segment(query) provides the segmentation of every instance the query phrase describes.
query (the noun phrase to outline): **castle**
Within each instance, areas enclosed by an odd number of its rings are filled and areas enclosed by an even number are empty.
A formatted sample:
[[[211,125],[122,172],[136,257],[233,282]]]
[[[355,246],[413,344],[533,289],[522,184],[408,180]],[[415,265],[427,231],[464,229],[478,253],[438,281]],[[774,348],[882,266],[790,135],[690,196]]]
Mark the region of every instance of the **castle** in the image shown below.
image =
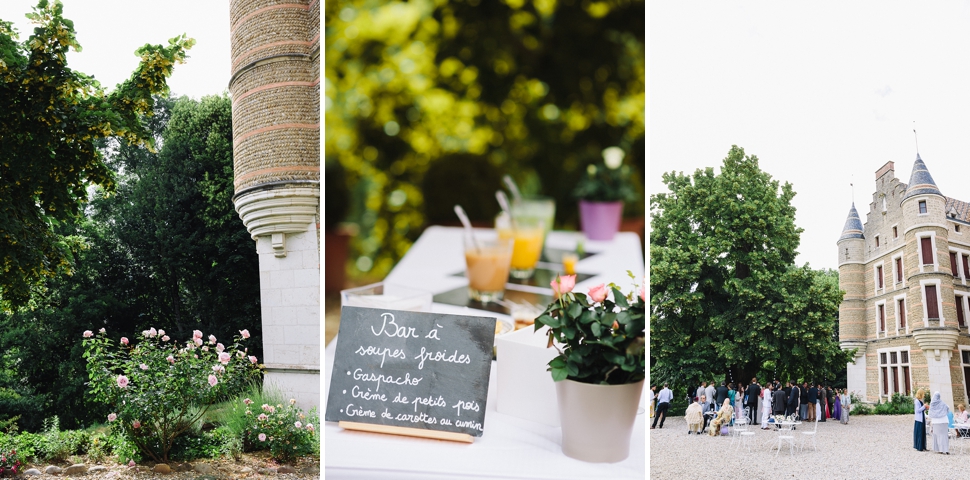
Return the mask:
[[[838,243],[839,283],[845,295],[839,311],[839,339],[842,350],[857,349],[856,357],[848,365],[848,390],[868,402],[885,401],[894,393],[910,395],[921,386],[940,393],[947,404],[968,403],[970,396],[970,337],[967,326],[970,315],[970,204],[944,195],[938,188],[924,162],[917,154],[908,185],[895,178],[893,162],[888,162],[876,172],[876,187],[864,225],[853,203]]]

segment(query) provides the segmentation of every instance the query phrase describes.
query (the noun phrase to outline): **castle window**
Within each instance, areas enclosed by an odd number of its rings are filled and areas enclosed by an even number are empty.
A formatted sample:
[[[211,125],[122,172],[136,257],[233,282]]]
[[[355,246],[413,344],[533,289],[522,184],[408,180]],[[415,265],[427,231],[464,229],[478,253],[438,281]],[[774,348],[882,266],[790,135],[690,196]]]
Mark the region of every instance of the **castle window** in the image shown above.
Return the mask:
[[[924,289],[925,293],[927,316],[928,319],[940,319],[939,308],[937,298],[937,289],[936,285],[926,285]]]
[[[886,332],[885,323],[885,304],[881,304],[877,306],[878,313],[879,327],[879,332]]]
[[[884,288],[883,277],[883,268],[881,265],[876,267],[877,283],[877,288],[881,289]]]
[[[878,248],[880,245],[880,238],[877,234],[875,237],[875,246]]]
[[[957,264],[957,253],[952,251],[949,252],[951,268],[951,272],[954,277],[958,277],[959,275]]]
[[[896,349],[888,352],[888,359],[885,351],[880,352],[879,358],[880,362],[881,390],[881,394],[887,396],[897,393],[909,395],[911,386],[910,373],[910,367],[908,349]]]
[[[926,214],[927,212],[927,207],[926,202],[927,201],[923,200],[918,202],[919,213],[922,214]]]
[[[921,253],[922,261],[923,265],[932,265],[934,264],[932,248],[932,241],[931,237],[921,237],[920,240]]]
[[[954,227],[956,233],[960,233],[960,225],[958,224],[957,223]]]
[[[959,295],[955,295],[955,301],[957,316],[958,324],[961,328],[965,326],[965,321],[963,305],[963,297]]]
[[[964,278],[970,278],[970,256],[966,255],[962,255],[962,259],[964,274]]]
[[[897,300],[897,313],[899,320],[899,329],[905,331],[906,327],[906,318],[905,299],[902,298]]]
[[[897,257],[894,259],[895,267],[896,279],[896,283],[901,283],[903,280],[902,257]]]
[[[894,240],[896,238],[898,238],[898,231],[896,226],[894,226],[892,228],[893,236]]]

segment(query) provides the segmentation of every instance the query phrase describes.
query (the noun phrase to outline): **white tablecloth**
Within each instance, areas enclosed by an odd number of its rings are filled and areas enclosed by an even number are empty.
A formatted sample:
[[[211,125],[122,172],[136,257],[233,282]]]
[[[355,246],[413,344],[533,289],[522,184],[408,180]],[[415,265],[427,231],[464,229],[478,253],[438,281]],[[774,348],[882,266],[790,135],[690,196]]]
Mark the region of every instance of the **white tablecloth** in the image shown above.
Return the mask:
[[[566,457],[561,451],[561,429],[499,413],[495,410],[496,386],[496,365],[493,361],[487,400],[484,434],[470,444],[342,430],[333,422],[324,422],[324,452],[325,476],[329,479],[381,479],[410,480],[469,478],[480,479],[642,479],[646,477],[645,413],[637,416],[631,441],[630,457],[622,462],[611,464],[592,464]],[[441,293],[467,284],[467,278],[450,276],[464,266],[461,228],[430,227],[419,239],[386,279],[387,283],[399,283]],[[625,271],[631,270],[642,284],[644,266],[639,238],[633,233],[620,233],[610,242],[586,242],[586,251],[598,253],[577,263],[576,271],[597,275],[577,285],[576,292],[603,282],[614,282],[625,290],[633,286]],[[557,248],[573,249],[580,234],[569,232],[550,232],[546,245]],[[433,304],[433,312],[493,316],[497,314],[448,305]],[[325,374],[324,393],[328,394],[336,339],[325,350],[324,368]]]

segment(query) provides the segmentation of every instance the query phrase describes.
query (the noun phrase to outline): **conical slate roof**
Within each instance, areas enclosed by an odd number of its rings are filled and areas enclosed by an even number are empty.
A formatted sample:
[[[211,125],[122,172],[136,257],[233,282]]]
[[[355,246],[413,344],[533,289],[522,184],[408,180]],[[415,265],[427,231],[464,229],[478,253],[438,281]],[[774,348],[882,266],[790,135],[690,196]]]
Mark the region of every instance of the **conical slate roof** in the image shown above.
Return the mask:
[[[856,238],[860,239],[864,238],[863,233],[863,226],[859,215],[853,202],[851,207],[839,241],[847,239],[852,239]]]
[[[913,196],[929,194],[934,194],[942,196],[941,192],[938,188],[933,179],[926,166],[918,154],[917,155],[908,186],[905,194],[901,201]]]

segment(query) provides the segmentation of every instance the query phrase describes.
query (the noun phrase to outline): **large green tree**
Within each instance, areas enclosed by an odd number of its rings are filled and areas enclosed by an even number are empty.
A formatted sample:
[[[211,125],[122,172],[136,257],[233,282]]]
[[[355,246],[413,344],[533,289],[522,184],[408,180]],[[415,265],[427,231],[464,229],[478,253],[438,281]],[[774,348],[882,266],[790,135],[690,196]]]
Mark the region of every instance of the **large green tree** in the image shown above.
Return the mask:
[[[32,13],[27,15],[36,26],[26,41],[19,42],[11,23],[0,20],[0,299],[5,307],[26,304],[32,289],[43,279],[69,270],[75,243],[56,233],[56,225],[76,219],[87,196],[86,187],[92,183],[110,190],[113,186],[113,174],[104,164],[98,145],[104,138],[117,137],[133,143],[151,144],[151,138],[143,118],[152,112],[152,95],[168,93],[167,80],[175,63],[183,62],[194,41],[183,36],[173,38],[168,45],[145,45],[135,52],[142,60],[130,78],[107,94],[95,79],[67,67],[66,54],[69,49],[80,50],[71,21],[62,17],[62,7],[59,1],[40,0]]]
[[[794,265],[801,229],[795,226],[795,209],[790,203],[795,194],[790,183],[781,184],[759,168],[758,158],[733,145],[717,174],[712,167],[696,171],[693,176],[675,172],[664,173],[663,180],[670,192],[651,195],[650,277],[652,374],[657,379],[689,382],[717,375],[746,381],[759,372],[773,373],[780,378],[830,379],[839,367],[844,368],[849,356],[838,347],[836,321],[842,294],[830,273]]]

